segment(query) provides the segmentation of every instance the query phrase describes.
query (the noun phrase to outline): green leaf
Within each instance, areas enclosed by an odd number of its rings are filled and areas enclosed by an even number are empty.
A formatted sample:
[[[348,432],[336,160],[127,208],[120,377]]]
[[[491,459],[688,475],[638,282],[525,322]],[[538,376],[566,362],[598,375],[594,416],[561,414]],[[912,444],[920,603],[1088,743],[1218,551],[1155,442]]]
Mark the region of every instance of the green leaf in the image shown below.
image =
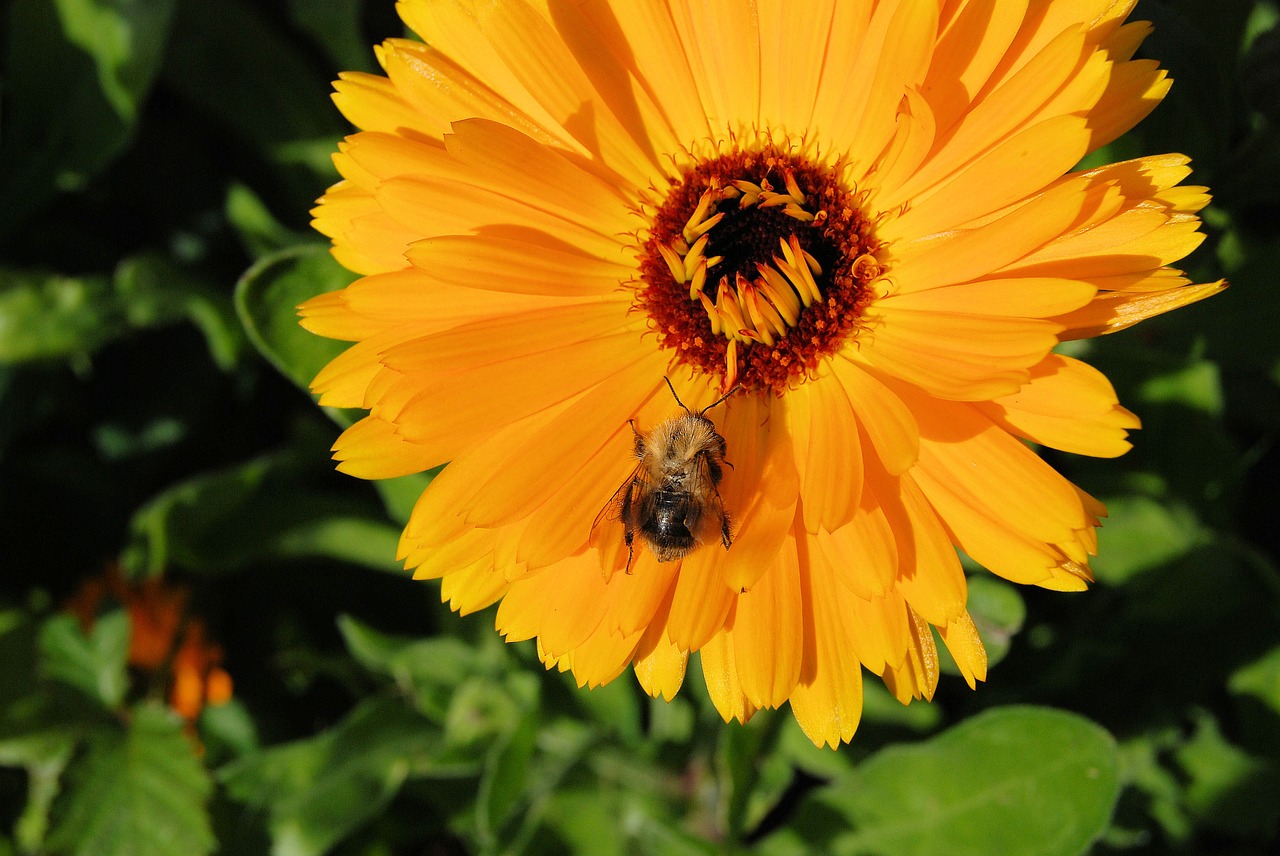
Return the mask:
[[[222,770],[220,776],[232,798],[266,810],[275,853],[305,856],[324,853],[366,821],[380,813],[410,777],[464,775],[475,772],[476,764],[450,756],[443,748],[440,729],[395,699],[373,698],[361,703],[339,725],[317,736],[245,756]]]
[[[518,808],[526,798],[531,761],[534,755],[538,733],[538,718],[536,710],[530,710],[506,733],[499,737],[486,758],[477,793],[476,808],[478,839],[483,846],[492,846],[502,840],[504,828],[516,814]]]
[[[871,724],[892,726],[905,728],[918,733],[928,732],[938,727],[942,718],[941,710],[937,705],[916,703],[904,705],[889,692],[881,681],[865,678],[863,682],[863,709],[862,716],[863,728]]]
[[[627,745],[638,745],[642,743],[640,718],[641,714],[641,696],[634,681],[624,680],[615,680],[605,685],[587,689],[578,687],[576,681],[570,673],[564,673],[562,678],[570,688],[574,702],[581,707],[604,734],[615,734]]]
[[[121,705],[127,686],[126,661],[129,649],[130,621],[124,610],[116,610],[98,618],[89,634],[84,633],[77,618],[70,615],[57,615],[45,621],[40,634],[41,669],[45,677],[76,688],[108,709],[113,709]]]
[[[921,744],[886,748],[819,792],[818,804],[841,815],[852,828],[818,850],[841,854],[999,854],[1003,856],[1048,856],[1083,853],[1106,827],[1118,794],[1116,745],[1110,735],[1088,720],[1062,711],[1028,707],[1007,707],[982,713]],[[807,828],[805,817],[798,817],[792,827],[801,832]],[[815,828],[823,826],[819,816],[814,819]]]
[[[1275,647],[1258,659],[1238,669],[1230,676],[1227,687],[1237,700],[1239,726],[1236,730],[1242,745],[1280,762],[1280,647]]]
[[[50,809],[61,789],[63,773],[75,747],[76,738],[72,732],[51,729],[19,737],[0,737],[0,766],[24,766],[28,778],[27,801],[15,826],[15,838],[24,853],[35,853],[41,851],[48,830]]]
[[[1224,405],[1220,373],[1216,364],[1206,361],[1197,361],[1178,369],[1151,378],[1142,384],[1138,394],[1144,402],[1156,404],[1175,404],[1216,417],[1221,415]]]
[[[196,856],[212,852],[214,842],[205,805],[211,786],[191,739],[184,734],[182,720],[163,706],[147,704],[137,708],[127,729],[103,728],[90,741],[84,755],[71,764],[67,790],[55,806],[55,825],[48,839],[49,851],[72,856]]]
[[[371,66],[373,54],[362,32],[360,18],[362,7],[361,0],[289,0],[290,16],[295,25],[307,32],[323,46],[337,67],[346,70],[375,71]]]
[[[88,355],[127,330],[127,326],[112,293],[109,280],[104,277],[76,277],[13,271],[0,271],[0,363],[14,364],[36,360]]]
[[[8,230],[60,193],[79,189],[123,150],[130,140],[144,100],[150,91],[165,50],[174,0],[17,0],[8,12],[5,134],[0,139],[0,197],[7,201],[0,209],[0,234]]]
[[[45,359],[83,359],[96,350],[134,330],[162,326],[190,319],[205,335],[212,355],[221,368],[230,369],[236,362],[244,343],[229,301],[160,256],[146,255],[129,258],[120,264],[111,279],[99,276],[73,277],[26,271],[0,271],[0,362],[13,364]]]
[[[1098,555],[1092,564],[1097,580],[1108,583],[1123,584],[1140,573],[1164,566],[1186,555],[1209,539],[1193,512],[1179,504],[1164,503],[1143,495],[1130,495],[1105,499],[1109,515],[1099,533]]]
[[[186,320],[192,322],[203,334],[215,363],[225,371],[235,366],[244,347],[244,339],[233,305],[224,293],[195,278],[166,258],[156,254],[145,254],[126,259],[115,270],[113,284],[125,318],[130,327],[139,329],[162,326]]]
[[[1197,715],[1196,732],[1192,739],[1176,753],[1176,758],[1185,782],[1185,801],[1191,815],[1202,825],[1238,837],[1256,836],[1272,838],[1280,824],[1280,803],[1275,799],[1280,790],[1280,767],[1275,762],[1253,756],[1226,740],[1210,713],[1202,712]]]
[[[319,244],[318,236],[294,231],[281,224],[255,192],[245,184],[235,183],[228,189],[225,207],[227,219],[236,230],[246,250],[253,258],[258,259],[286,249],[310,242]]]
[[[257,458],[230,469],[199,476],[171,487],[138,510],[131,523],[131,539],[120,560],[134,575],[152,576],[175,564],[193,570],[225,572],[268,557],[287,558],[324,556],[388,572],[402,572],[394,557],[399,531],[385,522],[374,507],[358,498],[316,488],[307,470],[322,459],[302,449]]]
[[[311,381],[320,370],[348,347],[349,343],[328,339],[308,332],[299,325],[297,308],[304,301],[319,294],[340,289],[357,277],[340,266],[323,245],[305,244],[280,251],[264,258],[249,268],[237,284],[235,296],[236,309],[252,343],[267,360],[302,389],[308,389]],[[338,420],[348,425],[352,419]]]
[[[391,677],[402,691],[413,699],[419,711],[437,722],[444,723],[455,690],[468,678],[487,668],[472,648],[458,639],[447,637],[427,639],[396,638],[380,633],[350,616],[340,616],[338,624],[349,651],[356,660],[368,670]]]

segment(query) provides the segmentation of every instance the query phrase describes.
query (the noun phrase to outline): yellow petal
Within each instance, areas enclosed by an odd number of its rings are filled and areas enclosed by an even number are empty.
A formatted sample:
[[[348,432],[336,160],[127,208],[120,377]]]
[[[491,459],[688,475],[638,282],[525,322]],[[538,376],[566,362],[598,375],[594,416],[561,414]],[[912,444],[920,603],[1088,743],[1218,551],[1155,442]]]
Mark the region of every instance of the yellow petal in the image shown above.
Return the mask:
[[[676,581],[668,624],[668,633],[671,639],[681,650],[690,651],[701,649],[723,628],[738,592],[727,585],[723,571],[725,551],[709,547],[692,553],[682,561]]]
[[[883,595],[893,584],[898,575],[898,556],[895,535],[885,514],[873,492],[868,488],[862,495],[860,505],[848,524],[831,531],[819,530],[816,536],[816,548],[810,553],[810,560],[816,564],[821,563],[829,574],[837,579],[853,593],[865,599]]]
[[[727,460],[734,466],[726,471],[720,490],[733,532],[733,542],[723,566],[724,583],[734,590],[749,589],[772,563],[790,530],[799,496],[799,483],[783,400],[757,395],[740,395],[727,400],[720,428],[727,445]],[[719,549],[712,546],[702,552]]]
[[[938,628],[939,634],[971,689],[976,689],[976,681],[985,681],[987,670],[987,656],[979,634],[969,614],[965,612],[947,624]]]
[[[760,79],[761,75],[759,25],[754,4],[747,5],[731,0],[701,0],[701,2],[675,2],[667,5],[681,40],[708,125],[712,128],[733,128],[753,125],[759,118]]]
[[[859,355],[879,370],[921,388],[938,397],[955,400],[982,400],[1010,393],[1026,383],[1028,368],[1040,362],[1057,343],[1058,325],[1045,320],[1001,316],[953,315],[949,313],[894,309],[888,300],[876,305],[881,314]]]
[[[913,196],[907,213],[889,221],[879,234],[886,240],[930,234],[958,226],[1002,208],[1044,188],[1056,180],[1086,153],[1089,133],[1086,120],[1075,116],[1057,116],[1034,125],[1000,142],[934,191]]]
[[[911,608],[930,624],[944,624],[962,612],[967,598],[967,583],[956,552],[931,505],[909,474],[899,477],[900,497],[885,501],[887,491],[876,489],[898,536],[899,573],[897,587]]]
[[[749,721],[758,708],[748,700],[740,685],[731,632],[722,631],[710,639],[700,650],[700,657],[704,678],[710,698],[725,722],[736,720],[744,724]]]
[[[921,450],[919,466],[966,501],[991,510],[993,517],[1032,537],[1048,542],[1070,540],[1072,531],[1087,525],[1083,510],[1071,485],[1025,445],[998,428],[972,406],[956,403],[935,402],[932,406],[922,399],[916,404],[921,427]]]
[[[800,574],[795,540],[789,537],[777,554],[770,568],[758,579],[753,587],[737,596],[736,620],[733,625],[734,659],[743,693],[757,708],[776,708],[786,701],[799,678],[804,647],[805,628],[801,608]]]
[[[929,624],[908,607],[907,609],[910,644],[907,650],[907,659],[899,665],[887,667],[882,677],[891,693],[904,705],[914,698],[931,699],[936,688],[939,672],[936,647]]]
[[[850,521],[858,505],[862,488],[862,450],[856,421],[842,385],[833,377],[805,385],[789,394],[791,404],[787,411],[796,457],[796,466],[801,475],[802,508],[805,525],[809,532],[837,529]]]
[[[669,701],[674,698],[681,686],[686,672],[688,653],[672,643],[666,631],[666,617],[670,604],[669,598],[647,627],[636,649],[634,663],[634,669],[638,681],[647,694],[654,698],[661,697]]]
[[[884,299],[883,303],[897,308],[948,313],[1031,318],[1048,318],[1066,313],[1086,305],[1099,290],[1094,284],[1071,279],[1044,277],[1012,277],[991,279],[906,294],[893,295]]]
[[[1213,283],[1175,288],[1164,291],[1129,294],[1112,292],[1098,295],[1088,306],[1057,318],[1067,328],[1063,335],[1064,339],[1084,338],[1115,332],[1133,325],[1144,319],[1170,311],[1214,295],[1225,289],[1227,285],[1223,279]]]
[[[839,381],[862,429],[866,433],[882,464],[892,475],[903,472],[915,462],[918,454],[918,428],[910,411],[887,387],[857,363],[845,358],[836,358],[829,362],[835,377]]]
[[[848,630],[854,616],[840,607],[848,594],[829,575],[814,571],[802,557],[800,578],[805,630],[804,670],[791,695],[791,708],[802,730],[815,744],[835,747],[851,739],[859,723],[862,710],[862,682],[860,665],[850,652],[856,650],[854,637]]]

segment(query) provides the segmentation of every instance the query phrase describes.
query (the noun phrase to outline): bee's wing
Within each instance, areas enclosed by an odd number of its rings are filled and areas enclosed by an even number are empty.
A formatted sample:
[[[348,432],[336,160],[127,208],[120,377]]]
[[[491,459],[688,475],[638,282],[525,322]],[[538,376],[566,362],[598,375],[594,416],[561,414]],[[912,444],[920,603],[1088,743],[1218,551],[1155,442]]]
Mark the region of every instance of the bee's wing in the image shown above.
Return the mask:
[[[621,485],[597,515],[593,523],[589,538],[589,546],[598,551],[601,558],[601,567],[607,577],[616,571],[629,570],[632,554],[631,540],[635,503],[650,481],[642,467],[638,465]]]
[[[628,500],[650,482],[644,468],[638,463],[632,472],[617,489],[606,504],[597,515],[592,525],[591,538],[591,545],[596,547],[600,531],[608,521],[622,520],[624,507],[628,504]]]
[[[710,459],[705,455],[699,455],[691,470],[688,487],[691,496],[695,498],[684,521],[687,528],[697,536],[696,527],[707,525],[706,520],[714,521],[726,549],[731,543],[730,524],[716,482],[711,476]]]

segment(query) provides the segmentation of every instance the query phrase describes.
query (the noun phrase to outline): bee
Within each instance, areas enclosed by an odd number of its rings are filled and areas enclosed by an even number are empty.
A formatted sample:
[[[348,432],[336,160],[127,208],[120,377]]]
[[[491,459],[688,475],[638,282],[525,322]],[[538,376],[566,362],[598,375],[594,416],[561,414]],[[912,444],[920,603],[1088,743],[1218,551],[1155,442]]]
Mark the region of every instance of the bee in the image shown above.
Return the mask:
[[[636,536],[643,542],[660,564],[678,560],[718,537],[727,551],[732,542],[731,523],[718,490],[726,464],[726,443],[706,413],[739,390],[738,386],[696,414],[681,402],[668,377],[664,379],[684,414],[669,418],[646,433],[637,429],[633,420],[628,420],[633,432],[636,468],[595,520],[594,529],[607,519],[620,519],[624,525],[624,539],[628,549],[627,570],[630,574]]]

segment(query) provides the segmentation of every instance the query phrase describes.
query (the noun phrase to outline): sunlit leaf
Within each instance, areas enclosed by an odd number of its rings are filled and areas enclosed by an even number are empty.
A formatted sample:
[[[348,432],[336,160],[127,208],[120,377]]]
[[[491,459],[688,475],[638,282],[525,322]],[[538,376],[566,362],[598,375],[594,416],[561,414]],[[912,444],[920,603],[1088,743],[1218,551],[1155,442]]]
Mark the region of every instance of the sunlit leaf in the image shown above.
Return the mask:
[[[132,331],[190,320],[203,331],[214,359],[224,370],[234,366],[242,346],[242,338],[228,299],[192,278],[163,257],[148,255],[125,259],[110,278],[99,276],[74,277],[26,271],[0,271],[0,363],[19,363],[42,359],[82,358]]]
[[[829,842],[809,841],[815,852],[839,854],[990,854],[1040,856],[1082,853],[1105,829],[1118,793],[1116,747],[1112,738],[1098,726],[1074,714],[1045,708],[1005,707],[982,713],[921,744],[893,746],[876,753],[848,775],[817,791],[816,804],[843,817],[848,831],[815,820],[813,828],[833,835]],[[804,816],[797,817],[793,828],[803,836],[808,827]]]
[[[98,618],[87,635],[76,617],[69,615],[54,616],[45,622],[40,633],[41,670],[45,677],[76,688],[108,709],[114,709],[120,705],[127,687],[126,660],[129,648],[130,624],[128,616],[121,610],[116,610]]]
[[[1239,669],[1231,675],[1228,686],[1233,693],[1252,697],[1263,704],[1273,713],[1280,717],[1280,646],[1269,651],[1266,655]]]
[[[1206,542],[1208,535],[1203,531],[1194,515],[1187,508],[1171,503],[1165,503],[1137,494],[1105,499],[1109,515],[1099,533],[1099,555],[1091,563],[1097,579],[1110,583],[1121,584],[1142,572],[1163,566],[1184,556],[1194,548]]]
[[[152,704],[136,708],[126,728],[101,728],[90,741],[84,756],[73,762],[64,795],[55,805],[55,824],[47,843],[50,851],[71,856],[201,856],[212,851],[214,843],[205,806],[211,785],[190,738],[184,734],[181,720],[168,709]]]
[[[535,753],[539,722],[536,711],[530,709],[504,733],[497,738],[486,759],[476,796],[476,810],[478,838],[482,845],[493,846],[501,842],[504,828],[514,815],[518,806],[525,800],[531,761]]]

